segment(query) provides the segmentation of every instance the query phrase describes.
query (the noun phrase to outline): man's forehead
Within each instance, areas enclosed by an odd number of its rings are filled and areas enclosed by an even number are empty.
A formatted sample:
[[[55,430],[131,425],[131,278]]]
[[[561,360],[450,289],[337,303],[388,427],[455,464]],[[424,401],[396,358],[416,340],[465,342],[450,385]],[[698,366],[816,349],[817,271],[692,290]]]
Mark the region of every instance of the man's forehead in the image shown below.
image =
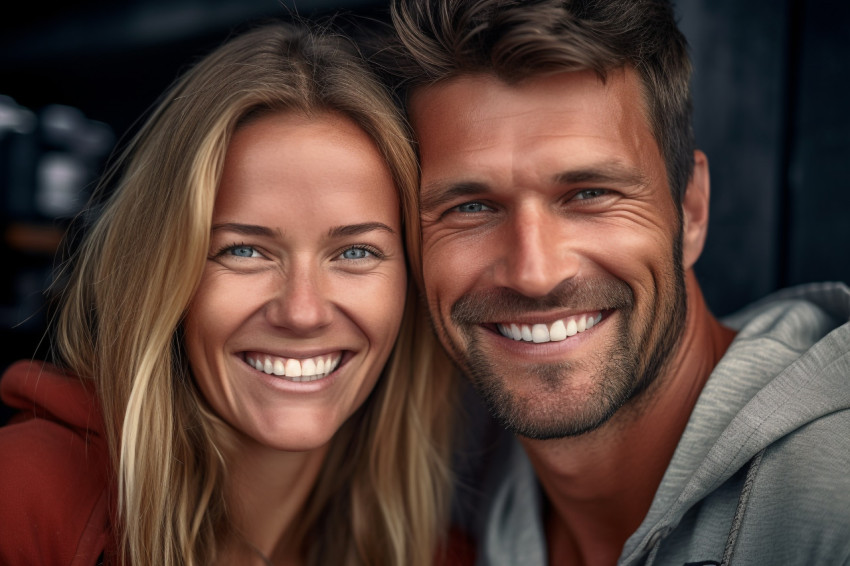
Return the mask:
[[[592,136],[597,132],[626,127],[641,129],[648,125],[641,107],[638,87],[628,83],[624,74],[612,76],[604,83],[594,71],[582,71],[547,75],[529,79],[520,83],[510,84],[491,74],[462,75],[418,89],[409,100],[409,117],[422,151],[427,153],[435,149],[445,156],[445,144],[451,145],[454,151],[465,151],[536,136]]]
[[[408,113],[412,124],[415,129],[418,118],[427,116],[432,112],[440,111],[442,105],[467,97],[467,85],[476,85],[480,89],[491,87],[498,81],[493,75],[481,73],[463,74],[450,77],[434,83],[420,86],[412,90],[408,95]]]
[[[561,88],[567,88],[570,83],[579,87],[604,87],[610,83],[629,83],[639,89],[640,81],[636,72],[627,66],[609,71],[603,76],[596,72],[588,69],[550,72],[530,75],[520,80],[508,82],[492,72],[473,72],[454,75],[433,83],[414,87],[408,94],[408,109],[411,114],[420,114],[433,108],[432,102],[436,99],[442,104],[454,99],[467,98],[472,95],[479,96],[494,92],[509,93],[514,92],[527,94],[537,90],[546,90],[559,83]]]
[[[411,102],[411,120],[419,140],[423,196],[484,192],[493,183],[528,181],[534,177],[550,186],[571,186],[593,182],[615,186],[644,186],[653,175],[642,168],[656,160],[658,149],[643,111],[639,81],[635,73],[611,73],[604,82],[594,71],[553,74],[510,85],[491,74],[462,75],[418,90]]]

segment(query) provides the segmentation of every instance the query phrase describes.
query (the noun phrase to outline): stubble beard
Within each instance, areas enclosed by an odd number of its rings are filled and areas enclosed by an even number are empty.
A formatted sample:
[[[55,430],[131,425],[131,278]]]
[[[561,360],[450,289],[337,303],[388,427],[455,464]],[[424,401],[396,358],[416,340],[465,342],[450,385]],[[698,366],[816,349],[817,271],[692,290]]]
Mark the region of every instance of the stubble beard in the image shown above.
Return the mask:
[[[565,282],[544,298],[532,299],[506,289],[468,294],[457,301],[452,309],[452,322],[466,338],[466,348],[452,340],[444,327],[440,332],[453,357],[470,380],[494,419],[510,432],[531,439],[543,440],[578,436],[597,429],[610,420],[619,409],[641,396],[658,377],[677,347],[685,322],[687,305],[680,246],[674,246],[672,272],[661,279],[669,284],[658,291],[653,305],[634,329],[634,296],[627,283],[617,280]],[[476,334],[483,331],[478,326],[481,321],[492,321],[497,316],[510,321],[514,314],[566,306],[576,308],[616,310],[619,314],[613,340],[584,363],[566,361],[524,367],[520,379],[533,381],[534,396],[521,396],[508,387],[510,380],[497,366],[496,359],[483,347]],[[574,388],[570,378],[578,372],[594,374],[590,390],[582,391]]]

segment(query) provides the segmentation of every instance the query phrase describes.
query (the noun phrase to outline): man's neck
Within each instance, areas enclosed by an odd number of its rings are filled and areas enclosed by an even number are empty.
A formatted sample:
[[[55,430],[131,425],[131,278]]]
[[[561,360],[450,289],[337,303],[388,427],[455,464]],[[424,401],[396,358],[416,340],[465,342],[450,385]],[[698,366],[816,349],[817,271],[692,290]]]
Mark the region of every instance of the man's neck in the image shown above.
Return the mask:
[[[544,441],[521,439],[547,495],[548,505],[545,519],[551,564],[573,564],[596,565],[615,564],[625,542],[644,519],[704,384],[735,335],[732,331],[720,325],[707,309],[693,272],[689,270],[686,275],[688,311],[684,332],[674,355],[654,384],[638,398],[622,408],[604,425],[595,431],[576,437]]]

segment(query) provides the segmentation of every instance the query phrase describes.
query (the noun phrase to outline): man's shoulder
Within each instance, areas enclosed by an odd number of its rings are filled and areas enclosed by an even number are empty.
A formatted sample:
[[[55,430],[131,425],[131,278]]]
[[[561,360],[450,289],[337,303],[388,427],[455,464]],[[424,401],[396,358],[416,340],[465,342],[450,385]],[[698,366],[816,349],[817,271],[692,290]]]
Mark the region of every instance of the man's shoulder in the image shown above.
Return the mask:
[[[759,334],[782,331],[781,327],[777,328],[776,323],[784,318],[789,323],[788,327],[795,330],[801,328],[814,328],[830,329],[840,326],[850,321],[850,287],[842,282],[818,282],[802,284],[781,289],[747,305],[735,312],[725,316],[720,320],[727,326],[739,330],[755,321],[757,322],[752,328],[745,330],[745,334]]]
[[[820,416],[779,439],[766,449],[754,479],[748,505],[743,515],[736,557],[746,563],[825,564],[844,564],[850,561],[850,450],[850,408]]]
[[[834,509],[842,522],[850,526],[850,439],[850,407],[821,415],[777,440],[765,450],[758,483],[762,490],[775,492],[772,496],[793,505],[800,514],[807,509],[814,515],[822,514],[829,508]]]
[[[731,562],[745,564],[845,564],[850,558],[850,418],[850,408],[824,414],[790,430],[770,443],[744,466],[689,507],[680,519],[671,524],[661,524],[653,530],[664,534],[658,544],[656,564],[718,563],[731,554]]]

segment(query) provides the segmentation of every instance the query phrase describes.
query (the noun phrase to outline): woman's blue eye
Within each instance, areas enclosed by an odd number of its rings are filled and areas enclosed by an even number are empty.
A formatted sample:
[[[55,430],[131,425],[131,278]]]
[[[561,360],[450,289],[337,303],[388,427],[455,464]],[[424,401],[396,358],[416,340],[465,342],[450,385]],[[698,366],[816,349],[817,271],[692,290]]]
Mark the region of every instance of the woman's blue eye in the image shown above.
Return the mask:
[[[373,254],[367,250],[362,248],[349,248],[341,253],[343,259],[352,260],[363,259]]]
[[[456,208],[457,211],[463,213],[472,213],[481,212],[485,210],[489,210],[489,207],[481,203],[477,202],[470,202],[459,205]]]
[[[255,257],[259,255],[253,247],[244,245],[242,246],[237,246],[230,248],[230,254],[239,257]]]

